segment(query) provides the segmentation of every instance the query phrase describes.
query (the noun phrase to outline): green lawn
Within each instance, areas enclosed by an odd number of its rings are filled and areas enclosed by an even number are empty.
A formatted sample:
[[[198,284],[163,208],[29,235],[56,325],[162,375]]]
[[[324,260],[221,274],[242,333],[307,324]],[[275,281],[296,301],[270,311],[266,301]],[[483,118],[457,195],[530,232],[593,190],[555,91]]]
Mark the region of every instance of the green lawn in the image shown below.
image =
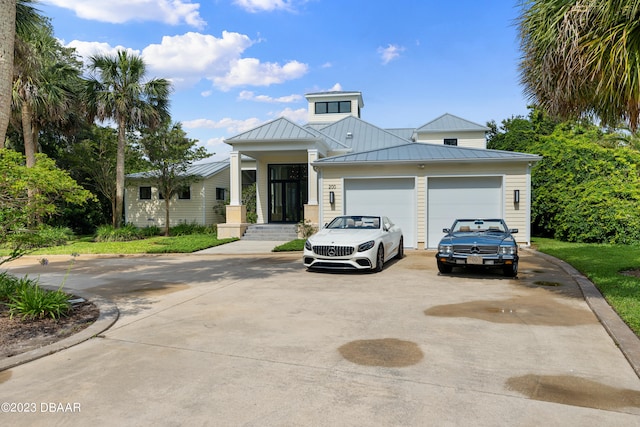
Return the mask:
[[[182,236],[170,237],[159,236],[140,240],[136,240],[124,242],[94,242],[87,238],[74,240],[65,245],[43,248],[29,254],[32,255],[60,255],[83,254],[120,254],[189,253],[238,240],[237,238],[225,239],[218,239],[215,234],[194,234]],[[10,252],[7,250],[0,250],[0,256],[6,256]]]
[[[581,272],[593,282],[609,303],[638,336],[640,336],[640,278],[621,274],[624,270],[640,269],[640,245],[579,244],[562,242],[550,239],[533,238],[533,247],[540,251],[565,261]]]

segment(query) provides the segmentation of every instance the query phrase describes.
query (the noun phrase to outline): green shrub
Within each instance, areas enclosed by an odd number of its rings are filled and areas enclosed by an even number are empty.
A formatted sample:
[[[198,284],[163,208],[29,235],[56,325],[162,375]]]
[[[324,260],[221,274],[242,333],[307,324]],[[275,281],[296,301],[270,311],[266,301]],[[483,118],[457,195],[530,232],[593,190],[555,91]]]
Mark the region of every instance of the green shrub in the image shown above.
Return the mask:
[[[95,240],[98,242],[121,242],[137,240],[141,239],[143,236],[143,232],[132,224],[126,224],[119,228],[115,228],[110,225],[103,225],[97,228]]]
[[[36,232],[39,237],[41,247],[46,247],[63,245],[74,238],[74,233],[70,228],[66,227],[53,227],[44,225],[39,227]]]
[[[147,226],[143,228],[140,229],[141,235],[145,237],[146,238],[157,236],[161,234],[161,230],[159,227],[154,225],[155,226]]]
[[[66,316],[70,309],[69,296],[60,288],[54,291],[44,289],[37,284],[37,282],[24,278],[17,286],[13,295],[9,297],[9,301],[7,304],[11,318],[17,316],[23,319],[39,319],[49,317],[56,319],[62,316]]]
[[[181,223],[176,226],[170,228],[170,236],[181,236],[199,234],[215,234],[216,230],[214,227],[201,225],[194,222],[189,223]]]
[[[10,297],[14,295],[16,291],[21,284],[21,280],[14,276],[9,274],[6,272],[2,272],[0,275],[0,302],[8,302]]]

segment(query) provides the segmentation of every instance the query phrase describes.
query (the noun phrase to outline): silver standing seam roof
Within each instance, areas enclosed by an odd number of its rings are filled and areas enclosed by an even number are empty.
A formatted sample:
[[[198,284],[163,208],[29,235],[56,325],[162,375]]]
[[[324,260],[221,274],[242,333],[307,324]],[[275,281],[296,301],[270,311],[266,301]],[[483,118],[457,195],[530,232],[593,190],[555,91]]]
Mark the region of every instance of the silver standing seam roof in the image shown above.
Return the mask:
[[[331,149],[344,150],[348,147],[327,135],[324,134],[312,127],[306,126],[301,126],[284,117],[280,117],[250,130],[225,140],[229,144],[241,142],[253,142],[283,140],[296,141],[307,140],[314,141],[323,140]]]
[[[446,113],[416,129],[416,132],[424,133],[427,132],[439,132],[462,131],[487,131],[491,130],[487,127],[470,121],[448,113]]]
[[[193,164],[188,166],[184,174],[186,176],[197,176],[206,179],[230,167],[230,160],[225,161],[204,163],[198,164]],[[154,177],[154,171],[148,171],[144,172],[141,172],[129,174],[125,177],[129,179],[142,179]]]
[[[535,162],[542,158],[537,155],[497,150],[468,148],[464,147],[450,146],[422,143],[408,143],[399,146],[342,155],[320,159],[311,164],[321,166],[388,163],[426,163],[435,162],[439,163],[448,162],[472,162],[485,161],[489,162],[512,161]]]

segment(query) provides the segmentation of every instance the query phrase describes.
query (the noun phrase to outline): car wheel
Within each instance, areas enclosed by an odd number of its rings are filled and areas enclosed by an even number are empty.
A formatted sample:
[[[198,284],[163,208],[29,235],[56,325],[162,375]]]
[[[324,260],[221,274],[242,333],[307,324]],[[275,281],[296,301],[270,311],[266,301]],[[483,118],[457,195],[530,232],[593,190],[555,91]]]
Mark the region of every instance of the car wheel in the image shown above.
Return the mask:
[[[451,273],[453,267],[450,265],[437,261],[437,266],[440,273],[446,274]]]
[[[402,259],[404,256],[404,250],[403,241],[403,237],[400,238],[400,239],[398,251],[396,257],[396,259]]]
[[[516,260],[513,264],[509,265],[503,267],[503,272],[504,276],[509,277],[516,277],[518,272],[518,263]]]
[[[378,248],[376,259],[376,262],[375,271],[378,272],[382,271],[384,266],[384,251],[383,244],[381,243]]]

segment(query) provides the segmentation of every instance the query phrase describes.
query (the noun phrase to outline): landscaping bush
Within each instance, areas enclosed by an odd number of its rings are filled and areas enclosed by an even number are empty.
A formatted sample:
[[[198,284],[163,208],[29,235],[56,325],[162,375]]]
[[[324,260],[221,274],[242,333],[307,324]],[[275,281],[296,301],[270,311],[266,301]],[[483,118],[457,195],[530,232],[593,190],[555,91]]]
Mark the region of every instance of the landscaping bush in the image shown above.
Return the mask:
[[[141,229],[140,228],[141,235],[146,238],[152,237],[160,235],[162,231],[161,230],[158,226],[147,226]]]
[[[215,234],[216,230],[215,226],[207,226],[201,225],[194,222],[190,223],[181,223],[178,225],[170,228],[170,236],[180,236],[198,234]]]
[[[14,276],[9,274],[6,272],[2,272],[0,275],[0,303],[4,302],[8,302],[10,297],[14,295],[21,283],[21,280]]]
[[[34,281],[24,278],[18,284],[13,295],[9,297],[9,301],[7,304],[11,318],[17,316],[23,319],[39,319],[49,317],[56,319],[62,316],[66,316],[72,305],[68,302],[69,296],[63,292],[61,288],[54,291],[47,290],[42,288]]]
[[[120,242],[138,240],[144,237],[141,230],[131,224],[126,224],[118,229],[110,225],[103,225],[97,228],[95,240],[98,242]]]
[[[593,134],[576,134],[572,131],[560,130],[549,136],[541,137],[539,142],[532,145],[531,152],[545,156],[535,168],[532,177],[533,200],[532,205],[533,234],[571,242],[600,243],[620,243],[627,244],[640,242],[640,178],[637,167],[640,162],[640,152],[626,148],[604,148],[595,143]]]
[[[36,232],[40,239],[40,247],[46,247],[62,245],[66,244],[70,240],[74,239],[74,234],[72,230],[68,227],[54,227],[43,225],[38,228]]]

